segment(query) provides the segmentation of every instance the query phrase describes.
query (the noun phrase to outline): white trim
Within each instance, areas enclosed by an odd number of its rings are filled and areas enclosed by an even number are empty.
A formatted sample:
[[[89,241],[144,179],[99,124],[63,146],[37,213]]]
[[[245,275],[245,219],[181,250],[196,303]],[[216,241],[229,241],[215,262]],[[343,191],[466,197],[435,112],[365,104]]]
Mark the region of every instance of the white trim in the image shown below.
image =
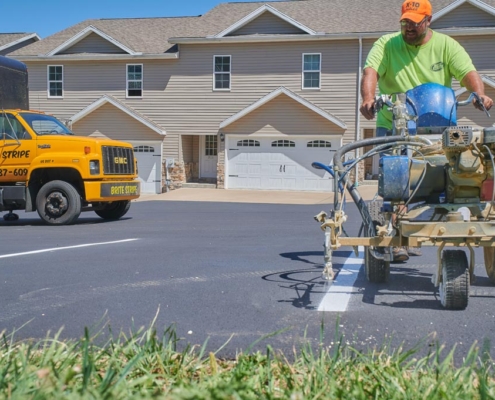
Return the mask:
[[[222,129],[234,122],[247,115],[253,111],[267,103],[278,96],[284,94],[331,122],[343,129],[348,129],[345,123],[336,117],[319,108],[313,104],[284,87],[280,87],[267,95],[261,98],[256,102],[221,122],[219,128]]]
[[[433,14],[432,18],[432,22],[444,16],[463,4],[467,3],[472,5],[494,16],[495,16],[495,8],[492,7],[478,0],[457,0],[452,3],[448,6],[437,12]]]
[[[213,55],[213,63],[212,90],[215,91],[231,91],[232,83],[231,78],[232,80],[232,56],[230,55]],[[215,70],[215,61],[216,57],[228,57],[230,60],[230,64],[229,62],[230,68],[228,73],[229,77],[229,87],[227,88],[216,88],[215,85],[215,75],[216,77],[217,73]],[[218,72],[218,74],[226,74],[226,72]]]
[[[144,92],[144,66],[142,63],[138,63],[134,64],[128,63],[130,64],[126,64],[126,90],[125,96],[126,94],[126,99],[138,99],[143,98]],[[128,76],[129,78],[129,72],[128,67],[131,66],[139,66],[137,65],[141,66],[141,81],[140,79],[141,85],[141,95],[139,96],[129,96],[129,86],[128,88],[129,81]],[[138,82],[138,80],[131,80],[134,82]]]
[[[69,48],[80,41],[88,36],[93,32],[131,55],[139,55],[143,53],[135,52],[126,46],[111,37],[100,30],[91,25],[90,25],[51,51],[45,54],[47,56],[53,56],[64,50]]]
[[[321,79],[322,75],[321,70],[322,72],[322,53],[302,53],[302,65],[301,86],[301,90],[320,90],[321,88]],[[317,71],[311,70],[305,71],[304,66],[304,57],[307,55],[319,55],[320,59],[319,60],[319,70]],[[304,76],[305,72],[318,72],[319,74],[319,83],[318,87],[305,87],[304,84]]]
[[[224,30],[216,35],[207,37],[221,38],[233,32],[246,25],[258,17],[265,12],[269,12],[292,25],[298,28],[311,35],[315,35],[317,33],[315,31],[298,22],[285,14],[279,11],[273,7],[267,4],[265,4]]]
[[[162,60],[179,59],[179,52],[174,53],[162,54],[140,54],[136,55],[122,54],[72,54],[53,56],[29,56],[23,55],[15,56],[15,59],[22,61],[47,61],[51,62],[58,61],[121,61],[130,60],[128,61],[150,60]]]
[[[64,66],[59,64],[57,65],[47,65],[47,98],[59,99],[63,99],[64,97]],[[62,81],[61,79],[62,87],[62,92],[61,96],[54,96],[50,95],[50,83],[53,82],[60,82],[58,81],[51,81],[50,78],[50,67],[61,67],[62,69]]]
[[[364,39],[377,39],[386,34],[395,33],[398,31],[383,31],[379,32],[346,33],[316,34],[311,36],[293,35],[282,35],[244,36],[235,36],[219,38],[210,37],[202,38],[187,38],[181,37],[169,38],[168,42],[174,44],[207,44],[230,43],[247,43],[270,42],[270,43],[281,42],[316,41],[321,40],[325,41],[329,40],[340,40],[359,39],[360,37]],[[447,28],[435,29],[436,32],[444,33],[450,35],[463,36],[486,35],[491,35],[495,34],[495,27],[484,27],[482,28]]]
[[[2,51],[9,48],[28,40],[36,38],[35,42],[41,40],[39,36],[35,33],[34,33],[32,34],[31,34],[16,40],[12,42],[10,42],[2,46],[0,46],[0,51]]]
[[[156,125],[145,119],[129,107],[122,104],[115,99],[108,95],[103,95],[103,96],[79,112],[73,115],[69,120],[71,125],[82,119],[89,114],[97,109],[107,103],[111,104],[122,111],[157,133],[161,135],[166,135],[166,131],[161,129]]]
[[[485,75],[481,75],[480,77],[484,84],[485,84],[495,89],[495,80]],[[468,90],[464,87],[461,87],[455,91],[455,95],[456,97],[466,92]]]

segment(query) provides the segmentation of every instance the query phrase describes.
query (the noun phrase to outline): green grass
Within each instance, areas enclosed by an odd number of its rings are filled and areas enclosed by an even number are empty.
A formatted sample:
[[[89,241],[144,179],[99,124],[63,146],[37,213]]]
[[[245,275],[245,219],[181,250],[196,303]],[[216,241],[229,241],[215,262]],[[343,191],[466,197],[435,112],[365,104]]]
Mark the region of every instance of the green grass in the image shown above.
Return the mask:
[[[416,358],[418,349],[384,349],[361,352],[343,344],[337,333],[336,344],[331,349],[323,345],[323,326],[321,344],[315,349],[307,344],[289,355],[278,352],[268,345],[264,351],[255,351],[251,348],[264,341],[265,337],[231,360],[219,359],[215,353],[206,353],[206,343],[201,346],[183,345],[179,352],[178,345],[182,343],[172,326],[159,335],[155,329],[154,321],[148,329],[143,328],[130,335],[122,334],[103,345],[97,345],[98,334],[91,338],[87,328],[81,340],[59,340],[60,332],[39,341],[16,341],[15,334],[3,334],[0,349],[0,398],[58,399],[63,398],[116,399],[141,398],[192,399],[356,399],[495,399],[494,363],[488,352],[488,344],[479,349],[475,344],[463,360],[457,360],[454,367],[454,350],[444,355],[440,346],[434,346],[428,355]]]

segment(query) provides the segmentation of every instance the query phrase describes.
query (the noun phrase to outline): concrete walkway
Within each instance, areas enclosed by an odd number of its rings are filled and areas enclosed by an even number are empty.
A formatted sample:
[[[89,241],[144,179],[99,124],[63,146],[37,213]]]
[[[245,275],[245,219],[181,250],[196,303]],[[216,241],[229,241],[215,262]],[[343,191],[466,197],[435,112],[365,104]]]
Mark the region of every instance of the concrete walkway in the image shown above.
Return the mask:
[[[279,204],[299,204],[303,205],[320,204],[328,204],[333,202],[333,193],[327,192],[310,192],[288,191],[264,190],[230,190],[218,189],[196,188],[183,188],[165,193],[154,195],[143,195],[138,199],[133,201],[196,201],[219,202],[256,203]],[[364,185],[357,188],[364,200],[371,200],[377,191],[377,185]],[[348,200],[352,201],[349,195]]]

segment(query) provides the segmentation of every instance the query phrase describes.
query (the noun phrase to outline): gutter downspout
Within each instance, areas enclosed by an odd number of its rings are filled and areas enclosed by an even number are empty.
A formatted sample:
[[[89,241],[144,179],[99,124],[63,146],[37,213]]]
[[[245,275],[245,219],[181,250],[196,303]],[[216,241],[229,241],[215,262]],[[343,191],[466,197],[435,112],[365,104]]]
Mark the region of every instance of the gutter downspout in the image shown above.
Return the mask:
[[[356,112],[355,116],[356,124],[355,122],[356,136],[356,141],[360,141],[360,113],[359,111],[361,99],[360,96],[360,90],[362,75],[362,37],[360,34],[358,38],[359,43],[358,66],[357,82],[356,101]],[[355,169],[355,185],[358,186],[358,164],[356,164]],[[359,156],[359,149],[356,149],[356,158],[360,157]]]

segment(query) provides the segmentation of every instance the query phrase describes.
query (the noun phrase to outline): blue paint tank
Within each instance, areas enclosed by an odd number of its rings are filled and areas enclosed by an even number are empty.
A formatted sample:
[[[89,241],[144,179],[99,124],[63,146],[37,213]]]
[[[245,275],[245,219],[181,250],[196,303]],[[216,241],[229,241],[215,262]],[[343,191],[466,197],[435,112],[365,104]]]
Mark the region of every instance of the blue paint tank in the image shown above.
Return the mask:
[[[416,87],[406,92],[408,101],[407,106],[408,112],[413,115],[417,115],[418,119],[414,122],[409,120],[408,128],[410,134],[416,134],[416,128],[425,127],[436,127],[457,126],[456,113],[456,100],[454,91],[452,89],[436,83],[428,83]]]

